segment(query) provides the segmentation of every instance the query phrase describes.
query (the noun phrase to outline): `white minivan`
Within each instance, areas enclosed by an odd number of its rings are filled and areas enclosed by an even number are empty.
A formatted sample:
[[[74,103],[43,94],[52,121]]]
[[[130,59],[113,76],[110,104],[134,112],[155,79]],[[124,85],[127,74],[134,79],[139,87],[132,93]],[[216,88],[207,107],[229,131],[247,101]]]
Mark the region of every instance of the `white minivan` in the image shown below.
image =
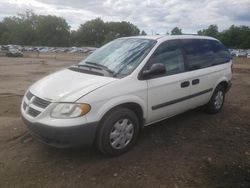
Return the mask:
[[[231,86],[232,70],[232,63],[230,53],[220,41],[210,37],[186,35],[176,36],[158,36],[140,36],[119,38],[105,45],[97,50],[80,63],[45,77],[34,84],[28,89],[23,99],[21,109],[22,118],[32,135],[47,144],[58,147],[67,147],[89,145],[95,144],[102,153],[111,156],[119,155],[130,149],[135,143],[143,127],[173,116],[194,108],[205,105],[207,110],[211,113],[218,113],[222,108],[226,93]]]

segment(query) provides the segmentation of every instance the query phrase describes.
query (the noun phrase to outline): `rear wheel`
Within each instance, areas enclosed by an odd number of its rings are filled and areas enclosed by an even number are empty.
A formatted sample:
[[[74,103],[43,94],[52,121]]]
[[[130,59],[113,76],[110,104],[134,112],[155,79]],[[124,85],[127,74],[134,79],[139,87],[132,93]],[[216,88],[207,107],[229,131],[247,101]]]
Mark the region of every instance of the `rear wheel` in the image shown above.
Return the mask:
[[[224,103],[225,95],[225,89],[222,85],[218,85],[214,91],[214,92],[209,102],[206,106],[207,111],[210,113],[218,113],[222,108]]]
[[[114,110],[113,110],[106,115],[101,122],[97,135],[96,142],[98,149],[104,154],[108,156],[115,156],[120,155],[125,152],[129,150],[135,143],[139,133],[139,122],[137,117],[135,113],[129,109],[125,108],[118,108]]]

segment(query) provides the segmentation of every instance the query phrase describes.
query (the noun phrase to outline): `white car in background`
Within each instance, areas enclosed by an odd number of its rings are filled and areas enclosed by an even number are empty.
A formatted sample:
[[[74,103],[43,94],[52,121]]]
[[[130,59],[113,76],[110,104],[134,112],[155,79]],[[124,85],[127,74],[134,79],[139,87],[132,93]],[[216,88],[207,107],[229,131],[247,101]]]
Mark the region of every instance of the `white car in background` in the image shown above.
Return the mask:
[[[17,49],[13,49],[11,48],[6,52],[6,56],[9,57],[23,57],[23,53],[19,50]]]
[[[90,145],[95,144],[102,153],[111,156],[119,155],[129,150],[135,143],[143,127],[173,116],[194,108],[205,105],[209,113],[217,113],[222,109],[226,93],[231,86],[232,70],[232,63],[230,53],[221,42],[211,37],[191,36],[158,36],[137,36],[117,39],[96,50],[84,60],[78,64],[50,75],[33,84],[27,91],[23,99],[21,110],[22,117],[32,135],[47,144],[58,147],[69,147],[81,145]]]
[[[247,57],[247,52],[243,51],[240,51],[236,53],[236,57]]]

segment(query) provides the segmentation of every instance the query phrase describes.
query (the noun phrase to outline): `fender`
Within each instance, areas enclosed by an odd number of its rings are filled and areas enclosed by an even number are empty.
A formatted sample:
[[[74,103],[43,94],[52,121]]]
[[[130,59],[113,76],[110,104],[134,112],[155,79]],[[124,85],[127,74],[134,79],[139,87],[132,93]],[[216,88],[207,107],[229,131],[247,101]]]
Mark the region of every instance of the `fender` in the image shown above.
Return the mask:
[[[147,118],[147,99],[143,99],[135,95],[125,95],[117,97],[116,97],[109,100],[104,103],[100,103],[98,104],[98,108],[92,109],[95,111],[92,113],[87,114],[87,118],[89,122],[94,121],[100,121],[106,113],[115,107],[126,103],[135,103],[139,105],[142,109],[143,114],[143,118]]]
[[[121,96],[110,100],[105,103],[99,110],[97,114],[98,114],[98,116],[102,118],[108,111],[115,107],[125,103],[134,103],[138,104],[142,108],[143,114],[143,118],[146,118],[147,114],[147,105],[140,97],[133,95],[124,95],[126,96]]]

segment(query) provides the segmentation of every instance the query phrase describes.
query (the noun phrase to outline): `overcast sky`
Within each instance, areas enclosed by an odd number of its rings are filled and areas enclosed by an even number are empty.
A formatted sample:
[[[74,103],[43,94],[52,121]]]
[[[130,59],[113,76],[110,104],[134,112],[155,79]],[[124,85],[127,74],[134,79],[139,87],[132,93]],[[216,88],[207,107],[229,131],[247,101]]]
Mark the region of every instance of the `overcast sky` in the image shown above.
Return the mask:
[[[79,25],[91,19],[98,17],[102,18],[105,21],[121,21],[123,20],[131,22],[138,26],[141,30],[145,30],[149,34],[156,33],[163,34],[171,31],[172,28],[176,26],[181,27],[184,33],[196,33],[197,30],[204,28],[211,24],[217,24],[220,30],[223,30],[233,24],[238,25],[246,25],[250,26],[250,0],[168,0],[0,0],[0,21],[6,16],[13,16],[24,12],[28,9],[33,11],[38,14],[46,15],[49,14],[64,17],[70,25],[72,29],[77,29]]]

